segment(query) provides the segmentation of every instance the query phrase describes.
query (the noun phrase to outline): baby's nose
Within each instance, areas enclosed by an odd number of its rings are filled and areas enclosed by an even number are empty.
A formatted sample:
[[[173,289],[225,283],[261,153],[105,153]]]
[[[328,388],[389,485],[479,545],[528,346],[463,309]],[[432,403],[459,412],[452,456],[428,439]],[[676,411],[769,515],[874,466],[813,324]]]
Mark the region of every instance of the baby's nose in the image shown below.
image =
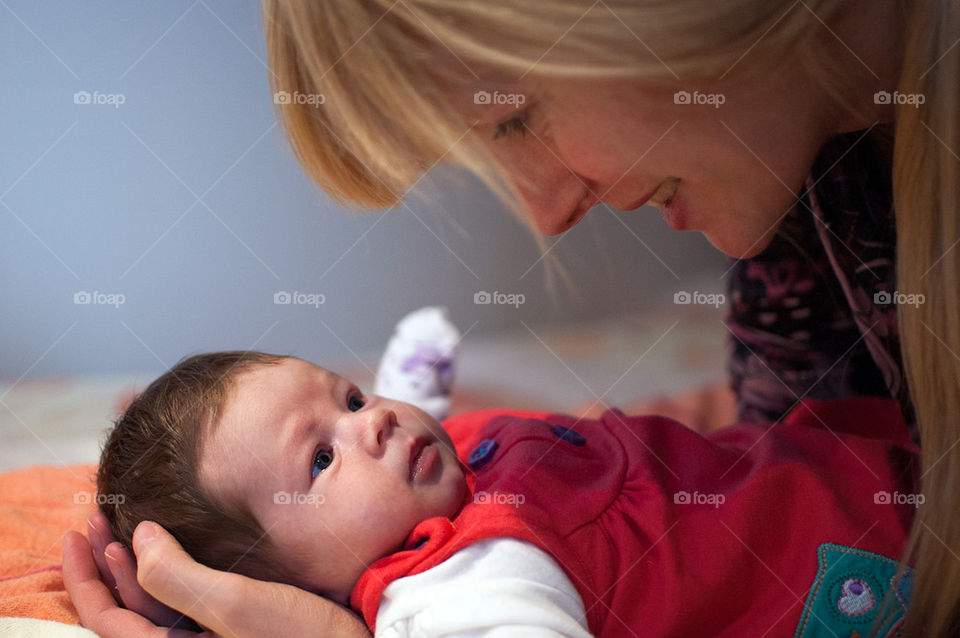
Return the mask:
[[[395,412],[391,409],[382,409],[380,410],[370,411],[364,434],[365,440],[365,444],[372,450],[380,450],[388,439],[394,427],[398,426]]]

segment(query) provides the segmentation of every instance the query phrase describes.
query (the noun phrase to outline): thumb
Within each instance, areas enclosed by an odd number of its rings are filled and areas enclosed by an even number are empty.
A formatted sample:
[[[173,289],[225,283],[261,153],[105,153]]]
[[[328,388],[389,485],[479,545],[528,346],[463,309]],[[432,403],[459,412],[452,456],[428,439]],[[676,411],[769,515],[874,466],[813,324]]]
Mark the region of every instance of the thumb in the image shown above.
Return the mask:
[[[243,577],[227,572],[218,571],[197,563],[163,527],[150,521],[142,521],[133,534],[133,547],[137,557],[137,579],[143,589],[159,601],[193,619],[203,626],[231,636],[231,631],[224,632],[226,611],[234,605],[240,596]]]

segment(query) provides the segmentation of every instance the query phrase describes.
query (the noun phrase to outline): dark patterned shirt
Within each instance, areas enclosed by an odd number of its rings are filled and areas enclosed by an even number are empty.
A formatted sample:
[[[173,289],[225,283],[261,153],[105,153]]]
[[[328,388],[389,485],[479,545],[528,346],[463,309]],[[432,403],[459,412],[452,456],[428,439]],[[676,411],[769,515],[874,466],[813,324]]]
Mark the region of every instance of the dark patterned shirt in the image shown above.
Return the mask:
[[[729,300],[726,322],[731,334],[729,368],[737,398],[739,421],[778,421],[802,398],[834,398],[859,395],[888,396],[897,398],[914,440],[918,440],[914,415],[903,372],[895,305],[887,300],[895,290],[895,230],[890,165],[892,142],[891,124],[832,137],[820,150],[794,206],[785,217],[773,241],[762,253],[750,259],[730,260]]]

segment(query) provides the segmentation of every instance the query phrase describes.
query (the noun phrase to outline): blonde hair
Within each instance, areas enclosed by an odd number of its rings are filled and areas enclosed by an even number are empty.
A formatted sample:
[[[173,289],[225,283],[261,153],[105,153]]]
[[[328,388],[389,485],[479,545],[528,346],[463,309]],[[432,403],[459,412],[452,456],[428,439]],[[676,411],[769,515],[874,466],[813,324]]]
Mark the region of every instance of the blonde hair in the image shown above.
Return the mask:
[[[873,106],[854,102],[843,88],[852,82],[835,68],[839,44],[829,28],[851,4],[846,0],[808,0],[800,7],[791,0],[668,0],[605,0],[604,4],[577,0],[261,0],[273,91],[324,95],[323,108],[294,100],[278,106],[278,115],[303,168],[334,200],[367,209],[397,205],[425,171],[439,161],[462,166],[485,182],[520,219],[527,220],[508,187],[514,176],[502,174],[483,143],[452,107],[437,86],[480,87],[479,72],[589,79],[629,76],[650,83],[725,77],[744,79],[767,72],[786,59],[795,60],[833,101],[834,108],[870,116]],[[960,247],[953,246],[960,236],[960,163],[955,155],[960,149],[960,50],[952,41],[960,31],[960,11],[955,0],[911,0],[904,3],[904,57],[898,91],[924,95],[923,105],[896,105],[893,186],[897,234],[897,290],[925,295],[926,302],[918,307],[899,305],[898,314],[905,369],[923,446],[923,504],[918,511],[903,560],[917,566],[913,595],[904,636],[941,636],[960,630],[960,444],[960,308]]]

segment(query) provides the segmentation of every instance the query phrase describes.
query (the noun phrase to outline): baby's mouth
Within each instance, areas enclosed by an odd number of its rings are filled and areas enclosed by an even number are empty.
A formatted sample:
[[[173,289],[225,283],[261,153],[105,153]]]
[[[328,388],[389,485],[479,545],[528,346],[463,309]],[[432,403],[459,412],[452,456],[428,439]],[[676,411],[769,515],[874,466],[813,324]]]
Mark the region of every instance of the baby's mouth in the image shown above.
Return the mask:
[[[431,470],[437,459],[437,451],[428,440],[422,438],[416,440],[411,449],[409,471],[408,479],[412,482],[425,475]]]

